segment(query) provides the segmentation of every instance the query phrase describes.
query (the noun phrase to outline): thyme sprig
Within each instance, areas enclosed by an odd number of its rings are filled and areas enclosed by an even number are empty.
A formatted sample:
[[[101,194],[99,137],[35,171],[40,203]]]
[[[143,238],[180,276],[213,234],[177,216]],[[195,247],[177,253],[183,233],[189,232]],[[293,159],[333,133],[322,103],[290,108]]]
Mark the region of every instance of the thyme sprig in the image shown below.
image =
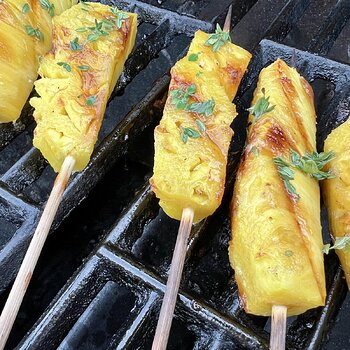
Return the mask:
[[[32,37],[36,37],[38,40],[43,41],[44,39],[44,35],[38,28],[34,28],[30,25],[25,25],[25,27],[24,27],[27,34]]]
[[[114,20],[115,25],[119,30],[122,26],[122,25],[125,21],[125,20],[129,18],[129,16],[125,13],[117,9],[112,7],[111,10],[111,12],[117,17],[112,19]]]
[[[290,151],[291,162],[295,167],[307,174],[311,176],[320,181],[326,179],[333,178],[335,177],[331,170],[327,171],[322,171],[323,167],[331,160],[335,157],[334,152],[324,152],[318,153],[314,151],[313,153],[306,152],[305,156],[301,157],[298,153],[293,150]]]
[[[209,35],[209,36],[205,43],[205,46],[212,46],[212,48],[213,52],[217,52],[220,48],[228,42],[232,42],[230,36],[228,32],[222,30],[218,23],[216,27],[215,33]]]
[[[213,113],[215,102],[213,98],[206,101],[202,102],[189,103],[190,97],[196,93],[196,84],[192,84],[186,88],[181,87],[170,91],[171,102],[176,106],[176,109],[196,113],[205,117],[210,117]],[[187,128],[182,129],[181,137],[184,143],[186,143],[189,137],[194,138],[198,138],[206,132],[206,127],[202,120],[201,121],[198,117],[195,122],[199,131],[195,133],[191,132],[195,129]]]
[[[262,90],[263,96],[260,98],[258,100],[253,106],[247,109],[253,116],[254,118],[254,122],[255,122],[262,117],[261,116],[272,111],[275,107],[275,105],[270,105],[269,98],[271,97],[266,97],[265,94],[265,90],[263,87]]]
[[[312,153],[306,152],[305,156],[300,156],[295,150],[291,149],[290,152],[290,162],[282,157],[275,157],[273,160],[278,167],[278,171],[281,177],[288,192],[289,193],[299,199],[299,195],[298,195],[294,186],[289,182],[294,179],[294,172],[293,168],[299,170],[320,181],[325,179],[334,178],[335,176],[331,170],[327,171],[322,170],[325,165],[331,160],[335,157],[334,152],[324,152],[318,153],[314,150]]]
[[[294,180],[294,171],[291,169],[289,164],[284,158],[280,157],[275,157],[273,160],[276,165],[281,178],[288,193],[298,200],[300,199],[300,197],[296,191],[296,189],[292,183],[289,181]]]
[[[86,27],[93,32],[87,36],[87,42],[92,42],[97,40],[101,37],[110,35],[109,34],[109,33],[105,31],[103,27],[104,23],[101,21],[99,22],[96,18],[95,21],[95,26],[93,27]]]
[[[350,236],[346,236],[342,237],[337,237],[332,247],[330,244],[325,244],[323,247],[322,252],[326,254],[328,254],[330,250],[340,250],[344,249],[348,250],[350,243]]]

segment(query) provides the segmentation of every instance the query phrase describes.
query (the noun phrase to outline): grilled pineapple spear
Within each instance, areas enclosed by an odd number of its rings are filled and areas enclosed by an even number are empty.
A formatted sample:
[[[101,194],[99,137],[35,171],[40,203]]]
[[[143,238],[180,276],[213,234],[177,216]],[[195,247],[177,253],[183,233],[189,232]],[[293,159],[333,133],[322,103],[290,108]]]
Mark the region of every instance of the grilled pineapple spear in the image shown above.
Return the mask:
[[[37,78],[38,60],[38,56],[50,50],[52,39],[51,35],[52,27],[51,16],[59,14],[77,2],[77,0],[65,0],[61,1],[55,0],[29,0],[25,1],[13,0],[0,1],[0,116],[0,123],[14,121],[19,117],[22,109],[33,87],[34,82]]]
[[[237,175],[232,202],[231,215],[232,239],[229,246],[229,258],[234,271],[240,294],[246,312],[265,316],[272,315],[272,324],[270,345],[272,349],[284,349],[286,322],[286,315],[295,315],[324,304],[326,297],[320,217],[320,194],[317,179],[326,178],[331,174],[322,171],[325,155],[316,153],[316,120],[312,89],[305,79],[280,59],[261,71],[250,111],[250,125],[248,133],[248,140]]]
[[[171,79],[168,98],[166,102],[162,119],[159,125],[155,130],[155,156],[153,175],[150,181],[152,189],[160,200],[160,205],[170,217],[180,220],[183,208],[189,207],[194,210],[194,223],[210,215],[216,210],[221,202],[224,189],[228,148],[233,134],[230,125],[237,114],[235,106],[232,102],[251,57],[249,52],[229,42],[214,51],[215,40],[215,34],[210,35],[201,31],[197,31],[186,56],[175,64],[171,71]],[[214,41],[213,45],[208,43]]]
[[[108,6],[97,3],[82,3],[75,6],[54,19],[53,34],[53,49],[42,58],[39,71],[43,78],[35,84],[40,97],[31,99],[31,103],[35,108],[34,116],[38,125],[35,131],[34,143],[48,160],[55,170],[61,168],[43,213],[28,249],[0,318],[0,350],[4,347],[44,243],[72,171],[83,169],[88,162],[94,146],[108,99],[123,68],[124,63],[134,44],[137,27],[137,18],[135,14],[122,12]]]
[[[35,108],[34,117],[37,123],[34,135],[34,144],[49,162],[55,171],[59,171],[65,158],[70,154],[76,161],[74,171],[81,171],[88,163],[96,141],[104,113],[107,101],[122,71],[124,64],[134,45],[137,22],[135,14],[121,12],[108,6],[97,3],[81,3],[53,19],[54,28],[53,32],[54,48],[42,57],[38,73],[43,77],[34,84],[40,98],[31,98],[30,103]]]
[[[271,314],[271,306],[276,305],[287,306],[289,315],[295,315],[324,304],[326,294],[323,261],[320,216],[320,198],[318,182],[311,174],[292,166],[305,155],[313,152],[316,147],[316,118],[313,101],[313,90],[294,68],[290,68],[282,60],[278,60],[261,71],[252,104],[256,107],[251,110],[247,145],[237,175],[233,196],[231,214],[232,238],[229,248],[229,256],[244,307],[248,313],[267,316]],[[257,101],[267,101],[265,114],[258,113]]]
[[[171,71],[171,79],[168,97],[161,122],[155,129],[155,154],[153,176],[150,181],[151,187],[160,201],[160,205],[170,217],[181,220],[165,294],[153,343],[152,350],[162,350],[166,348],[168,338],[185,258],[187,242],[193,221],[198,222],[214,212],[220,204],[224,189],[228,147],[233,133],[230,126],[237,113],[232,100],[237,92],[238,86],[251,58],[251,54],[230,42],[229,30],[231,18],[231,6],[222,31],[218,25],[215,34],[207,34],[201,31],[197,31],[186,56],[175,64]]]
[[[335,129],[331,133],[327,138],[324,146],[325,152],[335,152],[335,158],[330,161],[327,167],[332,170],[335,176],[331,179],[324,180],[322,188],[323,195],[328,212],[331,232],[335,240],[334,247],[342,265],[348,286],[350,287],[350,255],[348,247],[350,242],[350,152],[349,140],[350,130],[350,120],[347,121]],[[326,245],[324,250],[329,250],[329,246]]]

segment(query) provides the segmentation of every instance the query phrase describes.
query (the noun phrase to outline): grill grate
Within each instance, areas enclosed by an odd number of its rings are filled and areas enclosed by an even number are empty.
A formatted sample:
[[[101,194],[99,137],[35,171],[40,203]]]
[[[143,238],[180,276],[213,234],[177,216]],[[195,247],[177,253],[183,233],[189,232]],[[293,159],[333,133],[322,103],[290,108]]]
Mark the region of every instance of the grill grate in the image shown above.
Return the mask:
[[[105,328],[102,335],[96,336],[90,333],[90,345],[102,338],[109,343],[108,348],[149,348],[155,328],[178,225],[177,221],[169,219],[159,208],[156,199],[146,184],[138,197],[123,213],[105,240],[50,308],[19,348],[24,349],[54,349],[57,345],[61,349],[86,349],[83,326],[98,322],[101,312],[115,300],[105,297],[111,289],[115,291],[115,299],[121,293],[129,293],[125,299],[133,302],[122,304],[120,313],[129,306],[129,315],[121,327],[111,335]],[[268,340],[268,326],[265,318],[247,316],[239,305],[237,289],[233,282],[227,256],[227,243],[230,233],[228,214],[234,171],[230,170],[228,192],[221,208],[215,215],[196,226],[191,237],[180,295],[180,299],[175,312],[176,323],[173,328],[168,348],[195,349],[211,348],[224,349],[233,344],[239,349],[266,349]],[[296,51],[297,69],[311,82],[316,93],[316,107],[321,107],[324,95],[318,93],[317,87],[327,92],[324,86],[330,86],[333,92],[329,109],[319,113],[319,142],[339,121],[338,106],[349,93],[350,67],[300,51]],[[332,255],[326,258],[328,298],[326,306],[290,319],[287,340],[289,349],[317,349],[336,309],[343,301],[345,288],[336,258]],[[294,49],[265,40],[261,44],[252,62],[249,75],[242,85],[241,110],[250,99],[260,69],[280,57],[290,62]],[[244,145],[243,128],[245,121],[235,123],[236,135],[240,136],[236,143],[238,155],[231,158],[231,168],[235,170],[238,156]],[[327,240],[328,234],[326,223],[323,232]],[[183,329],[187,332],[183,338],[179,336]],[[325,213],[323,209],[323,219],[325,224]]]
[[[50,237],[45,248],[7,347],[13,348],[23,339],[18,349],[150,349],[179,222],[169,219],[161,210],[147,183],[153,163],[153,129],[161,117],[169,81],[168,71],[185,50],[196,29],[210,31],[216,21],[222,23],[229,4],[233,2],[233,41],[250,50],[256,49],[249,71],[242,83],[236,100],[239,116],[234,123],[235,135],[228,168],[228,183],[222,206],[215,215],[195,226],[191,235],[180,293],[168,349],[267,349],[269,326],[266,318],[247,316],[240,306],[227,255],[227,243],[230,235],[228,213],[235,173],[245,140],[246,113],[260,69],[280,56],[290,63],[293,47],[331,57],[341,62],[350,63],[348,45],[350,8],[348,0],[278,0],[191,1],[187,0],[146,0],[104,1],[139,14],[138,34],[134,52],[127,62],[124,72],[109,102],[96,149],[89,165],[71,180],[53,227],[58,232]],[[31,146],[33,128],[32,111],[27,103],[19,121],[14,124],[0,125],[0,193],[0,223],[2,231],[0,242],[0,305],[4,302],[10,282],[14,277],[52,185],[55,175],[37,150]],[[287,345],[289,349],[340,348],[341,342],[334,343],[334,336],[338,340],[349,309],[346,287],[335,254],[326,257],[328,298],[326,306],[289,319]],[[323,140],[332,129],[348,118],[350,109],[350,67],[306,52],[295,50],[297,69],[310,81],[314,89],[318,121],[318,148],[322,148]],[[322,214],[325,241],[330,240],[324,207]],[[321,345],[323,337],[330,331],[331,345]],[[331,328],[340,307],[340,322]],[[267,38],[289,46],[284,46],[262,38]],[[65,282],[81,264],[69,282]],[[36,323],[24,339],[24,333]],[[349,339],[343,331],[344,343]]]

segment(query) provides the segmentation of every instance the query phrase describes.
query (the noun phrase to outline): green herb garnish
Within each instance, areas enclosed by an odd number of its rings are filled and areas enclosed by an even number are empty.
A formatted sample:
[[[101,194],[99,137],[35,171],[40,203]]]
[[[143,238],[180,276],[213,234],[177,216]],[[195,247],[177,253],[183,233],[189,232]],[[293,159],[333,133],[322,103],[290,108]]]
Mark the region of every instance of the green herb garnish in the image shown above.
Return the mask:
[[[324,152],[318,153],[314,151],[311,154],[307,151],[305,156],[301,157],[298,153],[291,149],[290,153],[291,161],[292,165],[307,174],[311,176],[320,181],[326,179],[333,178],[335,177],[332,171],[322,171],[323,166],[335,157],[334,152]]]
[[[82,65],[78,66],[79,69],[83,71],[88,71],[89,70],[89,66],[87,65]]]
[[[186,127],[187,128],[183,128],[182,131],[181,137],[183,142],[186,143],[187,143],[189,137],[195,139],[200,137],[200,133],[192,128]]]
[[[30,7],[28,3],[25,3],[22,8],[22,12],[26,14],[27,13],[30,11]]]
[[[313,153],[306,152],[306,155],[302,157],[295,151],[291,149],[290,152],[290,163],[285,158],[279,157],[274,158],[274,163],[278,166],[278,170],[288,192],[293,195],[297,195],[299,197],[296,193],[295,188],[289,181],[294,179],[294,172],[293,168],[299,170],[320,181],[326,179],[335,177],[331,170],[326,172],[321,170],[329,161],[335,157],[335,154],[332,152],[324,152],[318,153],[314,151]]]
[[[71,67],[68,63],[64,62],[57,62],[57,65],[62,66],[67,72],[71,72]]]
[[[188,57],[188,61],[197,61],[198,59],[198,54],[194,53],[190,54]]]
[[[129,18],[129,17],[126,13],[122,12],[116,8],[113,8],[112,6],[111,11],[116,17],[114,20],[116,26],[119,30],[122,26],[122,25],[125,21],[125,20]]]
[[[39,40],[42,41],[44,40],[44,36],[42,32],[37,28],[35,29],[30,25],[26,25],[25,28],[26,33],[30,36],[35,37]]]
[[[231,42],[231,39],[229,33],[222,30],[218,23],[217,25],[215,33],[209,35],[208,39],[205,43],[206,46],[212,46],[212,48],[213,52],[217,52],[220,48],[228,42]]]
[[[170,91],[170,95],[172,100],[172,102],[176,107],[179,110],[183,110],[187,107],[190,96],[194,95],[196,91],[196,86],[197,85],[193,84],[189,86],[185,89],[181,88],[175,89]]]
[[[254,121],[256,122],[263,115],[267,113],[272,111],[275,107],[275,105],[271,106],[270,105],[269,98],[271,97],[266,97],[265,94],[265,90],[264,88],[260,91],[262,91],[263,95],[252,107],[248,108],[248,110],[254,117]]]
[[[55,14],[55,8],[54,4],[51,4],[49,0],[40,0],[40,4],[43,9],[47,10],[47,11],[52,18]]]
[[[86,32],[88,29],[84,27],[81,27],[74,30],[77,32]]]
[[[212,98],[209,100],[204,102],[188,104],[185,109],[190,112],[194,112],[196,113],[205,115],[207,117],[211,116],[213,112],[215,104],[215,102],[213,98]]]
[[[78,43],[78,39],[79,40],[77,36],[73,41],[70,41],[70,46],[71,50],[76,51],[82,50],[83,47]]]
[[[346,236],[342,237],[337,237],[335,241],[333,246],[332,246],[329,244],[324,245],[322,251],[323,253],[328,254],[330,250],[334,249],[340,250],[346,248],[348,249],[349,248],[350,240],[350,236]]]
[[[199,130],[202,134],[205,133],[206,129],[206,127],[204,123],[199,119],[198,120],[197,118],[195,122]]]
[[[104,24],[102,21],[98,22],[95,18],[95,27],[89,27],[87,28],[93,32],[87,36],[87,42],[90,42],[98,40],[100,37],[109,35],[109,33],[104,30],[103,25]]]
[[[281,157],[277,157],[273,159],[274,162],[277,166],[278,171],[288,193],[294,197],[298,200],[301,197],[296,193],[296,188],[292,185],[290,181],[295,179],[294,178],[294,172],[290,167],[288,162],[286,161]]]
[[[93,106],[95,104],[96,100],[96,96],[93,95],[89,96],[86,100],[86,105],[89,106]]]

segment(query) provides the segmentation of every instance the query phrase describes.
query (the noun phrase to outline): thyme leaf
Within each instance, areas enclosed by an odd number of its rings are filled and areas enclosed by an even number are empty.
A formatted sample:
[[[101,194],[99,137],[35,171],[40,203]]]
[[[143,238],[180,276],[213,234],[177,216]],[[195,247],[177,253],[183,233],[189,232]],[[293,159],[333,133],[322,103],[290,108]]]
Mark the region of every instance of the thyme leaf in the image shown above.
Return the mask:
[[[83,71],[88,71],[89,70],[89,66],[87,65],[82,65],[78,66],[79,69]]]
[[[117,17],[114,20],[116,26],[119,30],[122,26],[122,25],[125,21],[125,20],[129,18],[129,16],[125,13],[117,9],[112,7],[111,10],[111,12]]]
[[[32,37],[36,37],[38,40],[42,41],[44,40],[44,36],[42,32],[37,28],[35,29],[30,25],[26,25],[25,28],[26,34]]]
[[[271,97],[266,97],[265,94],[265,90],[264,88],[260,91],[262,91],[263,95],[253,106],[247,109],[253,116],[255,122],[263,115],[272,111],[275,107],[275,105],[271,106],[270,105],[269,98]]]
[[[213,98],[211,98],[211,99],[204,102],[188,104],[186,108],[185,107],[186,111],[187,111],[205,115],[207,117],[211,116],[213,113],[215,102]]]
[[[170,91],[170,95],[172,100],[172,102],[176,107],[177,109],[182,110],[186,109],[190,96],[194,95],[196,91],[196,86],[197,85],[193,84],[189,86],[185,89],[181,88],[175,89]]]
[[[206,127],[204,123],[199,119],[195,119],[197,120],[195,122],[198,128],[201,133],[205,133],[206,129]]]
[[[77,36],[73,41],[70,41],[70,46],[71,50],[75,51],[79,51],[82,50],[83,47],[78,43],[78,39],[79,40]]]
[[[198,59],[198,53],[196,54],[197,53],[193,53],[188,56],[188,61],[197,61]]]
[[[89,96],[86,100],[86,105],[89,106],[93,106],[95,104],[96,100],[96,96],[93,95]]]
[[[288,193],[298,200],[299,200],[300,197],[296,191],[296,189],[293,184],[289,181],[294,180],[294,172],[290,167],[288,163],[284,158],[280,157],[275,157],[273,160],[276,165],[280,176]]]
[[[25,3],[22,7],[22,13],[26,14],[27,13],[30,11],[30,7],[28,3]]]
[[[40,3],[41,7],[47,11],[52,18],[55,14],[55,8],[54,4],[51,4],[49,0],[40,0]]]
[[[200,137],[200,133],[194,129],[193,129],[189,127],[185,127],[187,128],[183,128],[182,131],[181,137],[183,142],[186,143],[187,143],[189,137],[190,138],[196,139]]]
[[[212,48],[213,52],[217,52],[220,48],[228,42],[231,42],[231,39],[229,33],[222,30],[218,23],[216,27],[215,33],[209,35],[209,36],[205,43],[205,46],[212,46]]]
[[[64,62],[57,62],[57,65],[62,66],[67,72],[71,72],[71,67],[68,63]]]

